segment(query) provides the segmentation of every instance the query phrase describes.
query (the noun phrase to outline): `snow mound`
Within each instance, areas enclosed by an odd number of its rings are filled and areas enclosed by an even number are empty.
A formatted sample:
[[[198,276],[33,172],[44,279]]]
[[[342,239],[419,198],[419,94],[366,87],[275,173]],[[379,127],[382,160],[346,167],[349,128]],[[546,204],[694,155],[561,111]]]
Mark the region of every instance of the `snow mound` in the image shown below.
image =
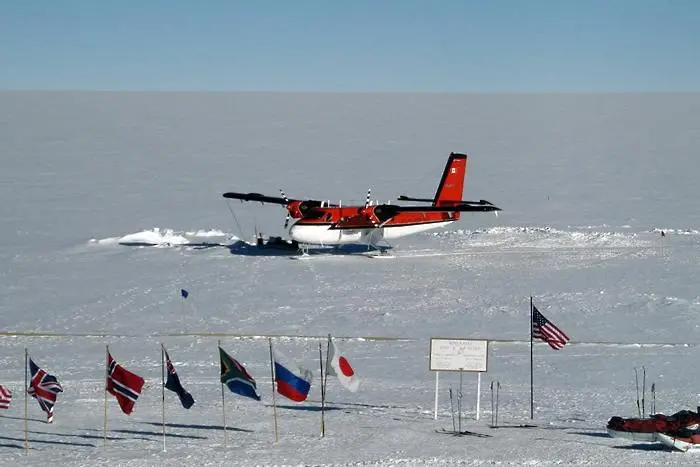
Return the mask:
[[[436,237],[450,241],[465,241],[472,247],[526,248],[545,249],[578,248],[626,248],[653,247],[657,237],[646,233],[585,230],[563,230],[547,227],[502,226],[476,230],[468,230],[460,229],[453,231],[439,232],[432,234]]]
[[[687,228],[683,229],[661,228],[655,228],[651,231],[659,234],[663,233],[667,235],[669,234],[682,235],[700,235],[700,230]]]
[[[154,227],[154,228],[124,235],[120,237],[109,237],[102,239],[91,239],[88,243],[99,245],[147,246],[165,248],[169,247],[190,246],[196,246],[217,244],[221,244],[237,240],[237,237],[229,234],[217,229],[201,229],[193,231],[177,231],[173,229]]]

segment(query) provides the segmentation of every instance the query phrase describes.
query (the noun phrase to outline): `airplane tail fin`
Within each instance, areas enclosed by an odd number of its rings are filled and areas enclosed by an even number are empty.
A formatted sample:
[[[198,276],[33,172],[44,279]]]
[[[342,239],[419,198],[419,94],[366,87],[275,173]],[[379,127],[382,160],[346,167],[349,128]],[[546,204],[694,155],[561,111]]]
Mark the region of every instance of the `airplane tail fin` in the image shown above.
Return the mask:
[[[451,153],[447,162],[433,201],[433,206],[449,206],[461,203],[467,167],[467,154]]]

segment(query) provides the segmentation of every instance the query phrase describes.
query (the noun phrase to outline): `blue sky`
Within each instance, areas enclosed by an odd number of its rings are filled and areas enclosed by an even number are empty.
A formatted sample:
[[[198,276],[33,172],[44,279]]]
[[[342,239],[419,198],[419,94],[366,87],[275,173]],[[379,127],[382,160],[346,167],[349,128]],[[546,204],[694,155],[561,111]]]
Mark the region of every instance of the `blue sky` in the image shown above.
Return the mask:
[[[400,0],[229,0],[16,0],[1,0],[0,5],[0,89],[162,90],[447,92],[698,91],[700,80],[700,1],[690,0]]]

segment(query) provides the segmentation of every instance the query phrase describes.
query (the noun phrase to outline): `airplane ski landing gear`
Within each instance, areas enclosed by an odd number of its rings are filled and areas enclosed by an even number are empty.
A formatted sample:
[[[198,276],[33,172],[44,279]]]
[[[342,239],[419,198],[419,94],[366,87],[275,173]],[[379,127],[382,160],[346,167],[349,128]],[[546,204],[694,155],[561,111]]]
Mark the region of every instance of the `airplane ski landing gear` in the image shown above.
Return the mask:
[[[382,237],[381,241],[386,245],[381,245],[374,243],[368,244],[368,252],[364,255],[371,258],[394,258],[388,251],[394,247]]]
[[[299,251],[302,257],[307,257],[309,256],[309,245],[307,244],[302,244],[304,243],[300,244],[299,245]]]
[[[371,252],[364,255],[368,258],[383,259],[395,258],[395,256],[385,251],[381,251],[377,252]]]
[[[298,254],[293,256],[289,256],[289,259],[302,260],[309,259],[312,257],[309,253],[309,245],[307,244],[299,244]]]
[[[364,254],[365,257],[382,259],[395,258],[395,256],[389,252],[389,247],[377,247],[377,249],[368,252]]]

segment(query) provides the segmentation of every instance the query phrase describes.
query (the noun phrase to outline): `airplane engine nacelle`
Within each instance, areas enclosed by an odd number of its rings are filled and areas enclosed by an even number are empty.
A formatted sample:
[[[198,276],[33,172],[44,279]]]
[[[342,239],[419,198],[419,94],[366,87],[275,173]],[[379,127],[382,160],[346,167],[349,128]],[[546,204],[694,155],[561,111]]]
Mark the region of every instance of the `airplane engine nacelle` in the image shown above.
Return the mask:
[[[290,202],[287,206],[288,211],[291,217],[295,219],[304,218],[313,218],[318,217],[321,215],[317,209],[314,209],[321,206],[321,202],[314,200],[308,200],[302,201],[297,200]]]
[[[380,225],[390,219],[396,215],[398,211],[396,206],[384,204],[385,205],[380,205],[370,206],[362,210],[362,214],[371,222],[376,225]]]
[[[303,215],[300,209],[301,201],[291,201],[286,207],[288,211],[291,218],[296,219],[303,217]]]

